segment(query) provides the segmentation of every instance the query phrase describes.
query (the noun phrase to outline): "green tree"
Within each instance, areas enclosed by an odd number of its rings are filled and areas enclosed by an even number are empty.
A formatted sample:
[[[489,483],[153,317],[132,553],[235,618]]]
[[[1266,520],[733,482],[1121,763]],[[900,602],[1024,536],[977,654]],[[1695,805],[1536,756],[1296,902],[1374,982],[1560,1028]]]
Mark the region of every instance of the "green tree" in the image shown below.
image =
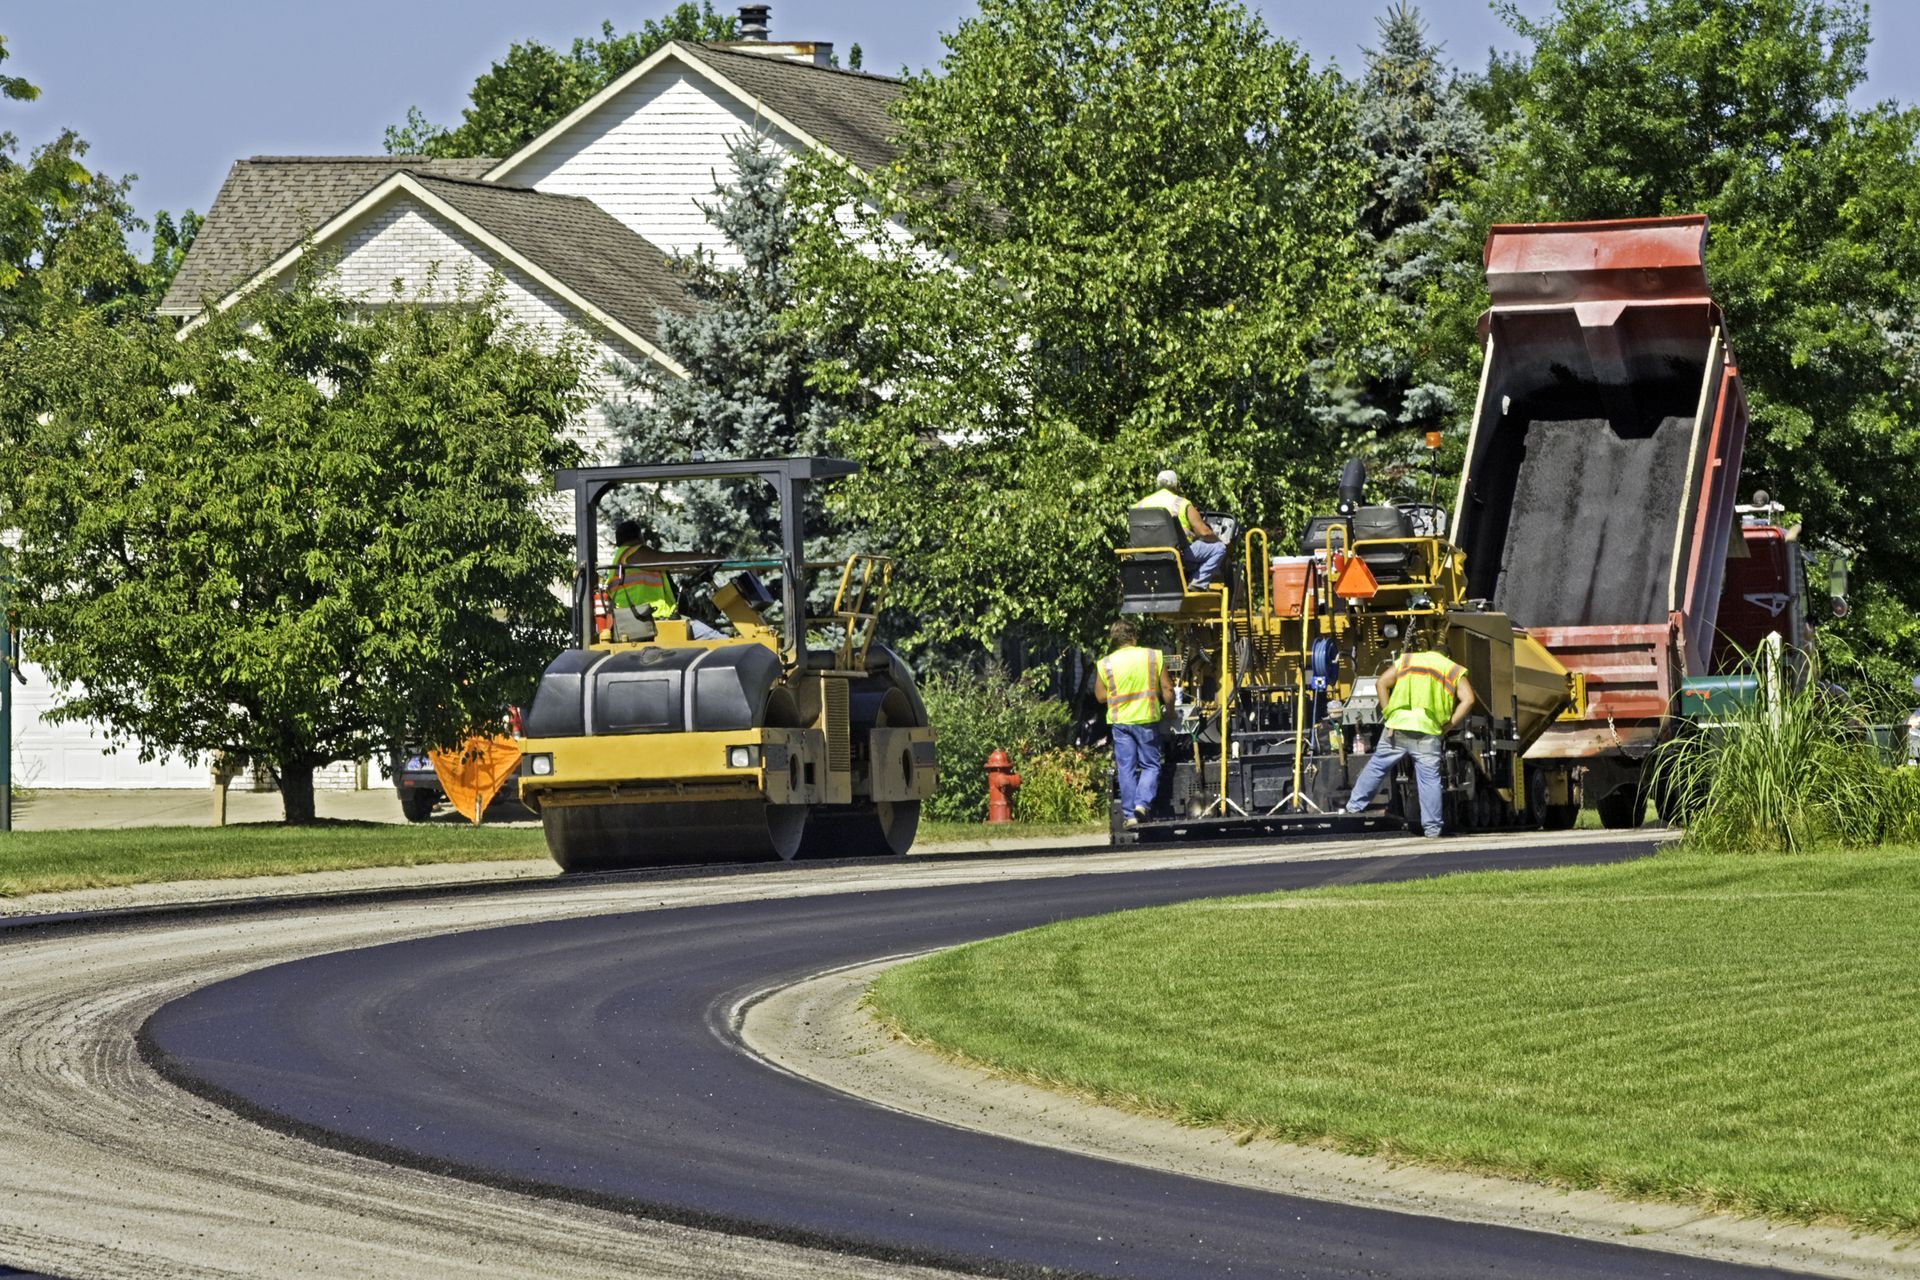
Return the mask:
[[[552,352],[507,320],[491,291],[456,306],[356,305],[305,272],[287,292],[267,288],[178,342],[169,326],[136,318],[113,324],[91,307],[0,346],[0,498],[14,529],[25,656],[45,667],[62,695],[57,718],[99,721],[120,741],[200,759],[218,752],[264,761],[278,772],[289,822],[313,818],[312,770],[330,761],[379,755],[409,735],[446,745],[522,696],[566,631],[553,588],[569,566],[568,545],[539,512],[545,473],[578,460],[562,429],[581,406],[582,351],[571,342]]]
[[[39,97],[41,89],[22,78],[6,75],[0,75],[0,96],[17,101],[32,101]],[[4,35],[0,35],[0,62],[4,62],[10,56],[6,49],[6,40]]]
[[[624,461],[653,463],[689,460],[697,453],[710,458],[747,458],[824,453],[831,429],[845,416],[844,402],[809,383],[811,366],[827,356],[814,333],[787,322],[796,302],[792,245],[800,224],[782,179],[783,153],[758,136],[737,139],[730,152],[736,176],[716,186],[714,203],[701,206],[740,260],[725,267],[704,249],[674,261],[695,304],[692,313],[660,312],[661,348],[687,372],[683,379],[652,366],[622,370],[629,395],[606,406],[607,422],[621,439]],[[688,485],[681,501],[650,513],[667,545],[693,545],[731,555],[763,554],[780,539],[776,497],[766,485]],[[821,511],[809,511],[808,526],[817,532],[822,554],[840,541]]]
[[[128,251],[127,236],[145,227],[134,215],[130,201],[131,179],[115,179],[90,169],[85,162],[87,143],[68,129],[50,142],[34,148],[23,161],[19,156],[19,138],[10,131],[0,131],[0,340],[51,313],[63,315],[78,307],[97,307],[114,316],[148,312],[163,294],[201,221],[190,209],[176,226],[164,211],[156,219],[153,258],[143,265]],[[37,100],[40,90],[17,77],[0,76],[0,97],[20,101]],[[0,36],[0,63],[9,55]]]
[[[909,561],[899,595],[930,641],[993,642],[1010,628],[1061,641],[1090,638],[1114,603],[1112,545],[1160,466],[1180,466],[1199,502],[1259,521],[1299,516],[1324,488],[1341,443],[1308,412],[1307,370],[1316,350],[1348,348],[1361,322],[1355,237],[1363,173],[1339,85],[1229,0],[988,0],[949,37],[941,74],[915,77],[897,105],[900,158],[866,183],[812,163],[792,181],[809,217],[797,247],[802,324],[840,351],[813,371],[832,392],[868,398],[866,409],[833,436],[865,469],[833,495]]]
[[[1375,474],[1390,477],[1421,452],[1408,432],[1443,428],[1458,419],[1454,372],[1461,352],[1435,344],[1434,302],[1479,285],[1478,263],[1460,260],[1457,249],[1468,226],[1461,200],[1486,167],[1491,145],[1484,122],[1468,99],[1469,83],[1446,65],[1441,47],[1431,42],[1419,10],[1402,0],[1379,21],[1380,47],[1366,51],[1367,72],[1355,88],[1357,133],[1372,170],[1359,226],[1368,255],[1364,273],[1384,321],[1379,340],[1356,354],[1354,380],[1330,387],[1324,413],[1334,423],[1375,434]]]
[[[1766,488],[1804,516],[1809,535],[1858,548],[1859,609],[1836,633],[1834,651],[1879,679],[1920,663],[1920,583],[1910,571],[1920,551],[1908,480],[1920,462],[1920,389],[1910,336],[1919,329],[1920,113],[1890,104],[1852,110],[1848,99],[1864,82],[1869,33],[1864,5],[1844,0],[1563,0],[1536,22],[1506,6],[1506,20],[1531,43],[1526,92],[1513,96],[1515,119],[1480,198],[1474,222],[1621,217],[1703,212],[1711,219],[1707,268],[1726,315],[1753,410],[1742,485]],[[1455,307],[1456,326],[1479,304],[1477,298]]]
[[[612,22],[603,22],[599,38],[576,38],[565,53],[535,41],[511,44],[506,57],[476,79],[459,126],[449,129],[430,122],[417,107],[410,108],[405,123],[387,128],[384,148],[391,154],[420,154],[436,157],[511,156],[561,117],[672,39],[696,42],[733,39],[738,31],[735,16],[715,14],[711,0],[691,1],[678,4],[661,19],[645,19],[637,30],[617,34]]]

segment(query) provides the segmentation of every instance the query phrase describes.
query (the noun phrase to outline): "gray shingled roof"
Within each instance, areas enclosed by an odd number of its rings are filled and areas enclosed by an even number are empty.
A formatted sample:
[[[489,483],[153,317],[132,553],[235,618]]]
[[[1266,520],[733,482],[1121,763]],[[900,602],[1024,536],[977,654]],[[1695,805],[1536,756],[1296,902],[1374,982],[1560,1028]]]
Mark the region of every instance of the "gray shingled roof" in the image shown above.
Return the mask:
[[[459,177],[480,177],[498,162],[487,158],[436,160],[405,156],[360,156],[338,157],[260,156],[235,162],[208,212],[207,218],[159,309],[163,314],[195,315],[207,301],[224,296],[400,168]]]
[[[661,308],[687,314],[693,303],[673,271],[664,252],[585,198],[542,193],[530,189],[422,173],[415,175],[426,188],[628,329],[651,342],[658,342],[657,314]]]
[[[904,85],[896,79],[756,54],[743,53],[678,41],[678,49],[700,61],[858,167],[870,173],[891,161],[898,152],[892,140],[898,129],[887,108],[904,93]]]

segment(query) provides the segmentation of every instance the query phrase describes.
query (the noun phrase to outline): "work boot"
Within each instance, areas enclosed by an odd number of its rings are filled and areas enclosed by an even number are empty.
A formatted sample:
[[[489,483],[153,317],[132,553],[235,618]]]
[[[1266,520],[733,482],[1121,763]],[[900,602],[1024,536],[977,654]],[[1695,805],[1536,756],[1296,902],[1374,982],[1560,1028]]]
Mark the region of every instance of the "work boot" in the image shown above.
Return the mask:
[[[1133,812],[1135,821],[1146,821],[1150,816],[1150,810],[1148,806],[1144,804],[1137,804],[1134,808]]]

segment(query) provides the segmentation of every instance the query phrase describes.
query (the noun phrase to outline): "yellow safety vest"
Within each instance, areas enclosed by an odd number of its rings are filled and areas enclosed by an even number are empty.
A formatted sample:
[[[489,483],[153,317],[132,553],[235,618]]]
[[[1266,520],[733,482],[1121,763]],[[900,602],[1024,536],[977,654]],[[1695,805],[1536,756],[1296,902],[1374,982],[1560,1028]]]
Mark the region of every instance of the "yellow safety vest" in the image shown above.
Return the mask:
[[[1387,728],[1429,734],[1443,733],[1456,707],[1458,683],[1467,671],[1446,655],[1435,651],[1423,651],[1401,656],[1392,667],[1396,677],[1386,709],[1385,722]]]
[[[1191,501],[1168,489],[1162,488],[1135,504],[1136,509],[1149,507],[1163,509],[1173,514],[1182,532],[1191,540],[1195,533],[1193,519],[1195,508]]]
[[[1107,690],[1107,721],[1113,724],[1144,725],[1157,724],[1163,711],[1158,693],[1164,658],[1159,650],[1130,645],[1113,653],[1102,660],[1101,667]]]
[[[617,610],[652,605],[654,619],[668,619],[674,616],[677,605],[672,585],[664,569],[659,567],[633,567],[628,562],[638,557],[639,548],[632,545],[620,548],[616,556],[615,565],[607,580],[607,587],[612,605]]]

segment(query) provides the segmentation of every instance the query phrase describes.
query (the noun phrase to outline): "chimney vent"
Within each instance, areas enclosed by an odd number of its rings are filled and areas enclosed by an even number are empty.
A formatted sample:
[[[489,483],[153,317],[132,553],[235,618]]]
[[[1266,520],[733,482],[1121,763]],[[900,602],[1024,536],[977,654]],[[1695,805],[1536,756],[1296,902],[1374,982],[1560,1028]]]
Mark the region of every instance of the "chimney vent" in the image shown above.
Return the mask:
[[[747,41],[767,41],[769,37],[769,20],[770,4],[746,4],[739,7],[739,17],[740,39]]]

